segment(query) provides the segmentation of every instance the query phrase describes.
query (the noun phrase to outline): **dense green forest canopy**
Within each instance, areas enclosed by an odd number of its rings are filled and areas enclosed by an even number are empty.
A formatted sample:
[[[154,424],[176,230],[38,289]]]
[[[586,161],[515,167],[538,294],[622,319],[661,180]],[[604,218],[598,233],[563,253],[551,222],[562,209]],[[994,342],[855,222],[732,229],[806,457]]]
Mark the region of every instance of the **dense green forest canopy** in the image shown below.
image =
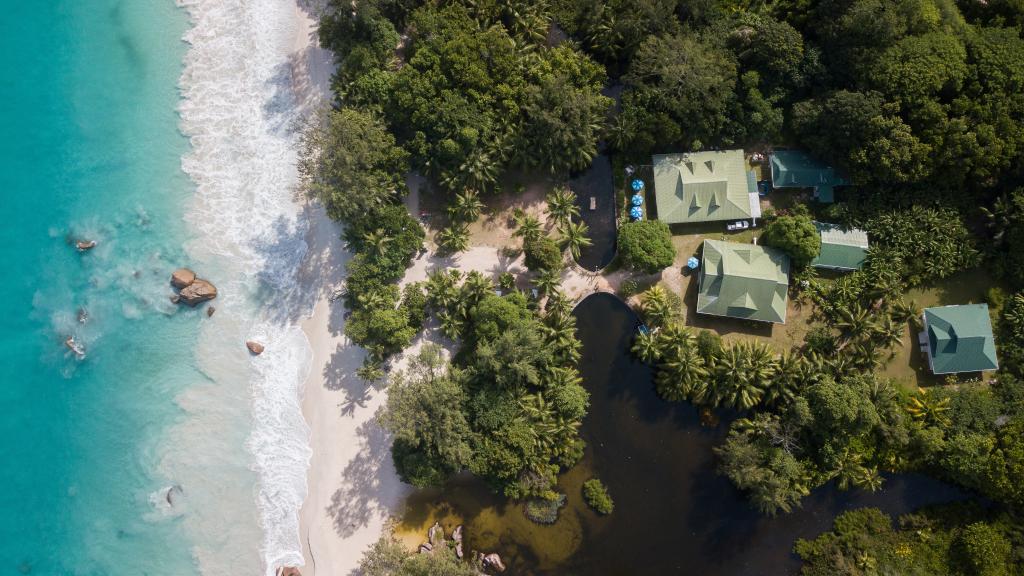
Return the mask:
[[[803,267],[820,249],[808,215],[797,208],[778,213],[764,239],[795,257],[794,292],[814,305],[819,323],[793,350],[775,350],[754,342],[724,343],[705,330],[695,334],[680,324],[673,296],[648,290],[642,315],[657,332],[637,338],[634,351],[657,368],[656,387],[665,398],[741,412],[717,454],[722,470],[766,514],[793,509],[810,490],[832,480],[843,487],[879,488],[888,472],[923,470],[989,497],[995,512],[972,512],[963,523],[942,515],[905,518],[896,530],[868,511],[842,518],[832,533],[797,547],[810,573],[869,574],[909,556],[877,543],[908,538],[906,526],[940,535],[920,561],[942,561],[950,573],[991,574],[1020,552],[1019,516],[1024,497],[1024,297],[1024,287],[1024,2],[1011,0],[363,0],[334,0],[320,27],[321,43],[337,55],[336,105],[310,133],[301,171],[307,186],[347,228],[346,240],[357,252],[349,266],[347,334],[371,352],[361,376],[377,380],[383,359],[407,346],[431,312],[460,350],[450,361],[424,357],[418,373],[398,377],[384,422],[396,435],[394,454],[401,475],[415,485],[436,485],[457,471],[469,469],[509,496],[551,498],[556,472],[578,460],[582,447],[576,431],[588,405],[574,366],[579,352],[567,306],[555,288],[563,252],[530,216],[518,224],[536,286],[556,297],[543,307],[513,289],[499,297],[488,280],[440,275],[400,292],[394,284],[423,242],[423,230],[399,202],[407,168],[423,173],[451,202],[451,225],[437,237],[442,249],[456,252],[468,245],[467,223],[480,216],[480,196],[498,191],[503,173],[518,168],[558,180],[586,166],[602,150],[620,163],[648,164],[652,153],[738,147],[751,151],[798,147],[828,162],[850,181],[830,207],[816,206],[814,217],[866,229],[873,242],[863,269],[826,283]],[[908,392],[877,374],[921,312],[906,293],[980,264],[986,264],[1010,291],[989,294],[1002,370],[991,380]],[[627,267],[652,271],[672,263],[671,232],[645,224],[624,227],[624,238],[636,245]]]

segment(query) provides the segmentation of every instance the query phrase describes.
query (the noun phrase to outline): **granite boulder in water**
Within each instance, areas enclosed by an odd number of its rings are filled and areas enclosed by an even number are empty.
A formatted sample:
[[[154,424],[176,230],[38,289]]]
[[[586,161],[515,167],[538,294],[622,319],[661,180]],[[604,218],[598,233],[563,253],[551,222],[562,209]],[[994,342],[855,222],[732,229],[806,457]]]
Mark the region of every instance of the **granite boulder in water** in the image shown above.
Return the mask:
[[[196,278],[193,282],[181,290],[179,294],[181,301],[193,307],[202,302],[216,298],[217,294],[217,290],[215,286],[208,281],[202,279]]]
[[[187,268],[181,268],[173,271],[171,278],[171,283],[175,288],[182,289],[186,288],[196,280],[196,276],[194,272]]]

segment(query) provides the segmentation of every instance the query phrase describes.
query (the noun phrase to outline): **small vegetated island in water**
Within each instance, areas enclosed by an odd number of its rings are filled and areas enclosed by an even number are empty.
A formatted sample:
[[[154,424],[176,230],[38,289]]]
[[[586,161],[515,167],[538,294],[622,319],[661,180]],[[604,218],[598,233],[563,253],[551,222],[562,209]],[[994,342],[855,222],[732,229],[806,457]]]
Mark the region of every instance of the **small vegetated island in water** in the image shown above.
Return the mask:
[[[392,435],[391,455],[401,479],[415,487],[443,487],[467,472],[541,524],[583,514],[587,504],[613,524],[636,485],[620,485],[600,467],[602,447],[583,442],[593,390],[581,379],[574,304],[596,290],[615,293],[638,311],[641,324],[627,343],[664,402],[693,404],[720,439],[707,461],[766,516],[789,515],[821,487],[885,493],[887,481],[899,473],[922,473],[963,488],[966,500],[891,517],[873,508],[846,511],[822,534],[788,543],[800,558],[784,569],[809,574],[1024,574],[1024,175],[1024,6],[1008,0],[578,0],[464,1],[368,0],[331,2],[320,26],[320,42],[337,56],[336,103],[308,133],[301,169],[306,189],[343,223],[353,257],[348,266],[346,335],[369,352],[358,376],[386,384],[388,398],[378,420]],[[573,262],[591,241],[579,210],[600,209],[587,190],[565,188],[571,174],[588,168],[599,153],[611,159],[619,254],[601,273],[585,272]],[[415,555],[387,535],[363,560],[367,574],[468,573],[497,569],[491,557],[443,547]],[[499,546],[467,521],[467,547]],[[416,282],[406,272],[415,258],[429,258],[426,277]],[[409,172],[417,174],[415,215],[405,205]],[[421,332],[429,343],[403,353]]]

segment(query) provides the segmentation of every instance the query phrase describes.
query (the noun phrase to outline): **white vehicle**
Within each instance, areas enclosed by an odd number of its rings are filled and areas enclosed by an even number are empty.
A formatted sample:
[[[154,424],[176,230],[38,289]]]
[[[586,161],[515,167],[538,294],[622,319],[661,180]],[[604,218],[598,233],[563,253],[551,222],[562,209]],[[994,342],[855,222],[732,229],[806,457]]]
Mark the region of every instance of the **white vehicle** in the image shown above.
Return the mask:
[[[750,226],[749,222],[742,220],[743,221],[738,221],[727,224],[727,230],[731,231],[747,230]]]

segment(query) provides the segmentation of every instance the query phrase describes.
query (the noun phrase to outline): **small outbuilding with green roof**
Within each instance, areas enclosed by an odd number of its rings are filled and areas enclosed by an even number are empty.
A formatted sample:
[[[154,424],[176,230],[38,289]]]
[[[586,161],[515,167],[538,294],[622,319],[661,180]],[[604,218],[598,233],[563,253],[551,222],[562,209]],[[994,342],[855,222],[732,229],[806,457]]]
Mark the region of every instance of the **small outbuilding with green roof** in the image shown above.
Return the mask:
[[[830,203],[834,201],[834,187],[850,184],[845,179],[838,175],[832,167],[804,152],[799,150],[778,150],[771,154],[769,160],[771,169],[772,183],[773,188],[813,188],[815,198],[824,203]]]
[[[926,308],[923,313],[924,333],[922,337],[922,344],[927,353],[930,367],[934,374],[948,374],[968,372],[978,372],[998,369],[998,364],[988,306],[984,304],[971,304]]]
[[[746,166],[743,150],[728,150],[656,155],[652,157],[654,185],[658,219],[669,224],[679,224],[715,221],[756,219],[761,216],[760,201],[757,193],[755,180]]]
[[[710,240],[704,240],[696,310],[697,313],[784,324],[786,316],[790,261],[788,255],[781,251],[756,245]]]
[[[812,266],[826,269],[842,271],[850,271],[860,269],[866,259],[869,246],[868,237],[865,231],[854,228],[843,228],[834,224],[815,222],[814,223],[819,232],[821,240],[821,248],[819,256],[812,261]]]

